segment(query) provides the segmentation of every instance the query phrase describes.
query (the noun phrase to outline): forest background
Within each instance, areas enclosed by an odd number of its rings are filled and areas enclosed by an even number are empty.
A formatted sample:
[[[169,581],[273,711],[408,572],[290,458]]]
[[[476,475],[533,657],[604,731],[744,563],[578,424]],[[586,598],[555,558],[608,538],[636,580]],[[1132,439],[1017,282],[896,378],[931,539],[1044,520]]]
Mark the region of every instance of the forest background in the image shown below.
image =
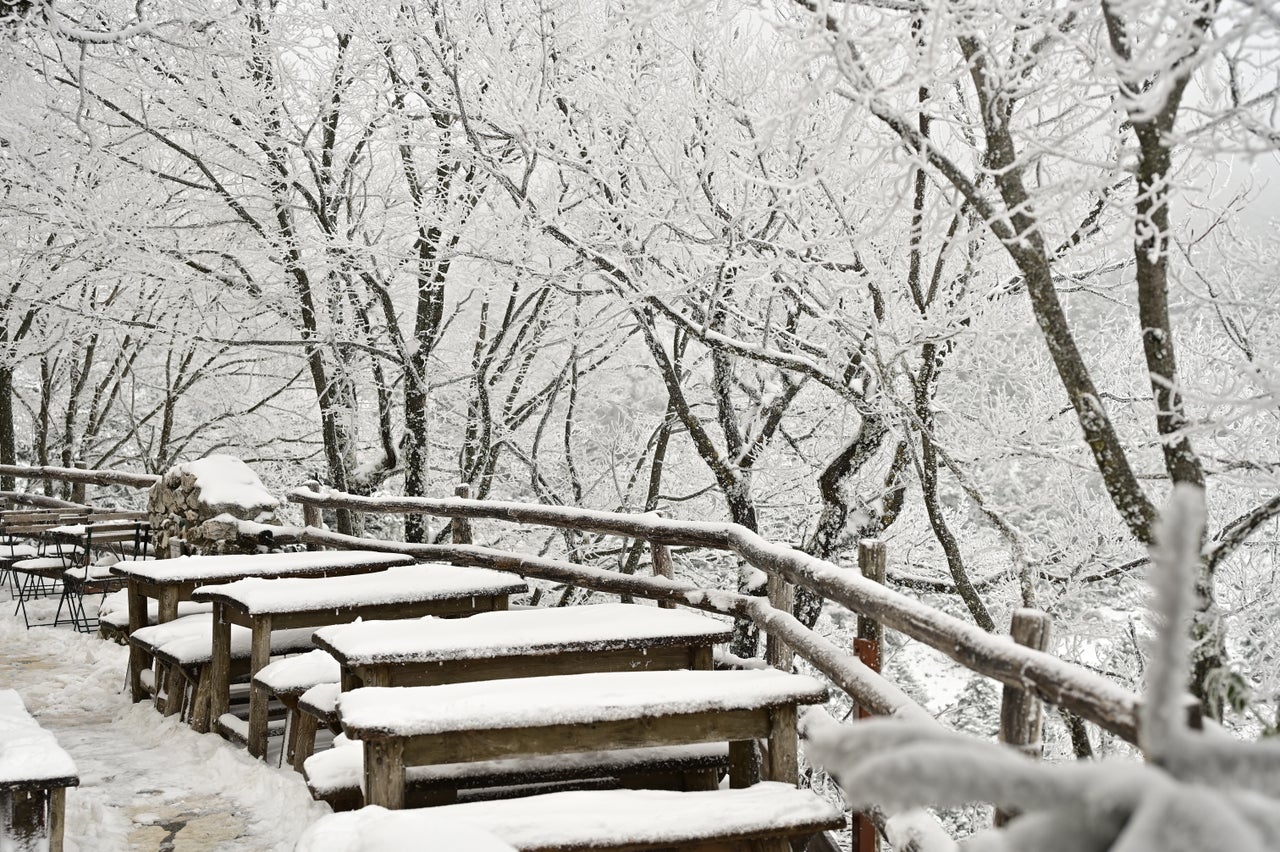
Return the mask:
[[[1048,610],[1057,624],[1053,651],[1135,687],[1143,680],[1142,574],[1156,513],[1175,482],[1206,486],[1210,521],[1199,568],[1191,685],[1206,713],[1253,737],[1280,724],[1280,561],[1280,322],[1274,230],[1280,13],[1262,0],[723,2],[458,1],[0,2],[0,461],[157,471],[216,450],[240,455],[278,489],[313,478],[340,491],[440,496],[467,482],[475,495],[738,523],[818,556],[851,566],[860,537],[889,542],[889,583],[996,630],[1019,605]],[[642,549],[561,534],[512,544],[634,572]],[[734,563],[677,552],[677,574],[710,586],[761,587]],[[995,688],[975,679],[947,711],[963,725],[994,726]],[[1050,747],[1083,755],[1118,746],[1069,717],[1051,732]],[[339,513],[339,530],[426,540],[445,531]],[[888,669],[914,690],[911,652],[903,647]],[[797,615],[814,624],[822,603],[802,596]],[[743,631],[734,651],[751,654],[756,638]]]

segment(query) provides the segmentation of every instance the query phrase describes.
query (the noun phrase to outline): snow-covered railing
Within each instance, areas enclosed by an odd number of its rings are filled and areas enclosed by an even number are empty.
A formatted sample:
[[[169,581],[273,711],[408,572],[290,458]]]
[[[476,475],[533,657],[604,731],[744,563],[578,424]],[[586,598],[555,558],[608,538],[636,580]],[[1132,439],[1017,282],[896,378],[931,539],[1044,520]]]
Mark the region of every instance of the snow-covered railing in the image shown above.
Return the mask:
[[[770,576],[803,585],[844,606],[938,650],[973,671],[1068,710],[1132,743],[1137,743],[1140,697],[1095,673],[1050,654],[1018,645],[1008,637],[995,635],[834,564],[764,538],[737,524],[674,521],[647,514],[625,514],[566,507],[452,498],[368,497],[302,487],[288,494],[290,500],[312,508],[337,508],[376,513],[418,513],[450,518],[497,520],[626,537],[661,546],[701,547],[731,552]],[[791,616],[759,598],[729,592],[702,590],[676,580],[630,576],[567,562],[465,545],[412,545],[340,536],[313,527],[288,529],[293,541],[331,546],[387,549],[460,564],[477,564],[615,593],[661,600],[747,618],[800,654],[867,710],[884,715],[925,712],[896,687],[846,652],[808,630]],[[288,528],[272,528],[278,539]]]
[[[47,466],[0,465],[0,476],[7,476],[29,479],[49,479],[71,483],[105,485],[121,485],[142,489],[151,488],[160,478],[155,475],[112,470],[96,470]]]

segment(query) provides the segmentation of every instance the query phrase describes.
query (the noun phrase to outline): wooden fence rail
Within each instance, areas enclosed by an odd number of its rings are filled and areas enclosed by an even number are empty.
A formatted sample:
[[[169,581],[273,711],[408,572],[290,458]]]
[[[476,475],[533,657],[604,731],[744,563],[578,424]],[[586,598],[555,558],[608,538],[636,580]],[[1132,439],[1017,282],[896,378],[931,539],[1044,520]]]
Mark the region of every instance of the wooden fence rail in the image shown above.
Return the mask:
[[[647,514],[631,515],[565,507],[459,499],[369,497],[303,488],[289,493],[289,500],[308,506],[380,513],[418,513],[450,518],[487,519],[628,537],[671,546],[698,547],[732,552],[759,570],[807,587],[853,611],[930,646],[973,671],[1068,710],[1131,743],[1137,743],[1140,697],[1085,668],[1044,652],[1021,646],[1006,636],[998,636],[834,564],[764,538],[736,524],[674,521]],[[728,594],[723,592],[687,593],[690,599],[677,602],[698,607],[700,594],[710,597]],[[783,626],[775,626],[778,636],[800,652]],[[307,529],[303,536],[313,543],[322,531]],[[499,551],[508,560],[530,559]],[[360,547],[373,547],[371,540],[357,539]],[[449,560],[443,549],[434,558]],[[651,598],[637,590],[629,593]]]
[[[122,485],[140,489],[149,488],[161,478],[155,475],[111,470],[96,470],[47,466],[36,467],[13,465],[0,465],[0,476],[7,476],[30,479],[50,479],[72,483],[104,485]]]

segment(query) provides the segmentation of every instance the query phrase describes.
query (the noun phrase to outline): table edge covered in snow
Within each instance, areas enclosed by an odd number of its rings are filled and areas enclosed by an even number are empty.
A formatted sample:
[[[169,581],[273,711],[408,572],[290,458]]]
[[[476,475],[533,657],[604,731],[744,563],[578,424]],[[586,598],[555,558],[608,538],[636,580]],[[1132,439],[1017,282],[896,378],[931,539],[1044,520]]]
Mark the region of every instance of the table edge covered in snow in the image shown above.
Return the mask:
[[[411,556],[375,551],[312,551],[295,553],[237,554],[186,556],[121,566],[115,571],[120,575],[143,582],[160,584],[197,582],[211,584],[227,576],[229,582],[246,577],[272,578],[279,577],[299,577],[334,569],[384,567],[413,564],[415,560]],[[234,571],[223,567],[237,565]]]
[[[323,628],[315,633],[316,646],[328,651],[345,667],[391,664],[454,662],[462,660],[543,655],[550,653],[602,652],[696,644],[717,644],[730,640],[732,627],[691,612],[629,604],[599,604],[587,606],[482,613],[463,621],[429,623],[383,622],[369,621]],[[451,639],[451,645],[441,645],[439,633],[466,633],[465,639]],[[583,628],[575,623],[589,617],[604,618],[604,623]],[[551,631],[530,634],[530,628],[543,628],[539,622],[552,622]],[[623,629],[630,620],[630,633]]]
[[[417,563],[390,566],[386,571],[326,578],[286,577],[251,577],[224,584],[201,586],[192,593],[191,600],[225,605],[231,610],[252,616],[319,612],[358,606],[390,605],[458,597],[460,587],[449,584],[463,579],[468,584],[465,593],[475,596],[488,596],[521,594],[528,591],[527,583],[507,573],[483,568],[456,566],[445,563]],[[316,582],[323,582],[342,592],[335,595],[332,590],[317,586]],[[437,581],[434,589],[428,581],[432,579]]]

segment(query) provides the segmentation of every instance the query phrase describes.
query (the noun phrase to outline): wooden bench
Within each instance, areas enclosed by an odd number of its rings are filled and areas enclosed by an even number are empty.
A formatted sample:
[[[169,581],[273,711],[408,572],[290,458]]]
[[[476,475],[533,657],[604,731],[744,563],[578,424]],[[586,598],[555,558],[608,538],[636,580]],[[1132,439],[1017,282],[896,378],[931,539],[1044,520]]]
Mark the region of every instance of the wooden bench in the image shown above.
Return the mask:
[[[27,711],[18,692],[0,689],[0,848],[10,848],[5,841],[12,838],[20,849],[41,847],[40,839],[46,837],[49,852],[62,852],[65,824],[65,790],[79,784],[76,767],[70,756],[58,745],[52,734],[44,730]]]
[[[497,798],[526,794],[538,787],[553,785],[581,785],[585,782],[593,786],[685,790],[714,790],[728,765],[728,744],[721,742],[677,746],[614,750],[415,767],[406,771],[405,803],[410,807],[434,806],[479,798]],[[362,792],[363,754],[360,745],[339,734],[334,747],[310,756],[304,764],[305,777],[313,798],[326,802],[336,811],[358,809],[364,805]]]
[[[364,786],[367,802],[395,809],[404,805],[406,767],[554,754],[726,741],[730,743],[730,781],[735,788],[755,782],[755,739],[768,738],[767,779],[797,783],[796,705],[824,702],[828,690],[813,678],[770,670],[738,671],[683,671],[598,673],[397,688],[369,687],[340,694],[338,712],[345,735],[364,742]]]
[[[564,792],[514,799],[456,804],[428,809],[392,811],[377,807],[323,817],[305,832],[295,848],[296,852],[385,852],[416,847],[426,837],[437,841],[436,848],[531,852],[667,852],[787,852],[804,848],[808,838],[821,831],[844,827],[842,810],[811,792],[787,784],[766,782],[742,789],[690,792],[627,790]],[[458,846],[453,839],[457,831],[479,832]]]
[[[330,653],[317,649],[310,652],[271,662],[251,677],[251,688],[264,695],[275,696],[285,708],[287,716],[286,728],[287,736],[283,760],[293,766],[301,723],[300,700],[307,691],[318,685],[325,684],[337,685],[340,680],[340,666]],[[311,739],[314,745],[314,728]]]
[[[526,583],[510,574],[487,569],[436,563],[424,563],[392,567],[376,574],[319,578],[249,578],[228,584],[202,587],[191,594],[192,601],[214,603],[209,717],[218,720],[226,711],[229,682],[226,666],[226,646],[232,625],[247,627],[252,632],[251,676],[267,665],[273,631],[338,624],[362,618],[413,618],[428,615],[451,617],[507,608],[509,596],[527,591]],[[266,754],[266,711],[269,695],[260,690],[251,690],[248,741],[249,752],[258,758]]]

